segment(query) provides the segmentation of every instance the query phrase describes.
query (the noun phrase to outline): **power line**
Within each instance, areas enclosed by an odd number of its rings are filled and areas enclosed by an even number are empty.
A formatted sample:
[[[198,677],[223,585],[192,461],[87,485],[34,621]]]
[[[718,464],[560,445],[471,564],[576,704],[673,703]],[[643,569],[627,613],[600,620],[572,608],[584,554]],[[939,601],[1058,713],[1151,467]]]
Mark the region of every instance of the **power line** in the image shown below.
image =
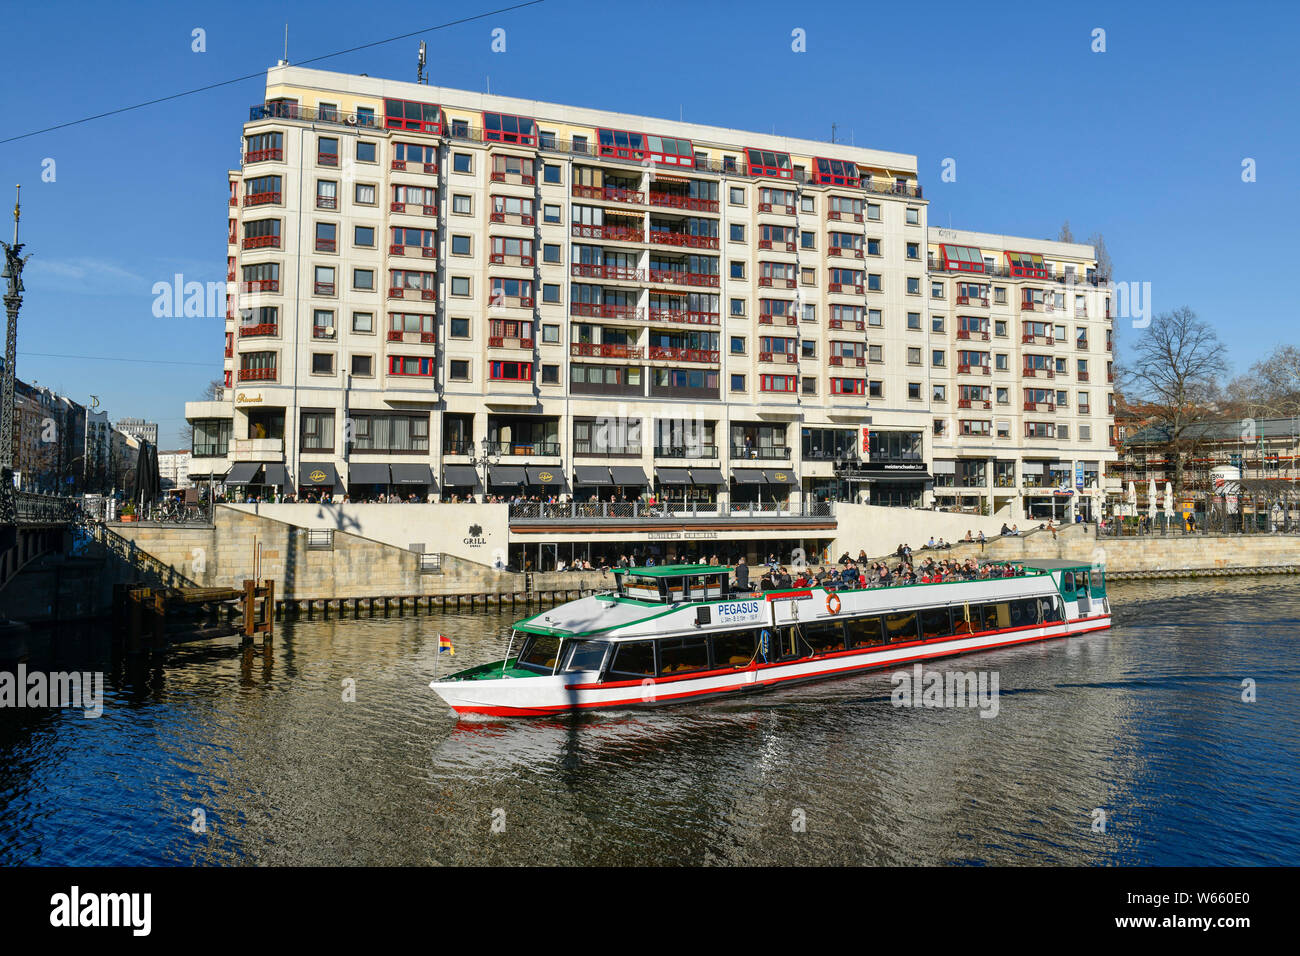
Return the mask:
[[[214,362],[185,362],[121,357],[32,352],[23,351],[17,354],[29,357],[46,357],[82,360],[93,360],[132,363],[182,366],[209,367],[216,367]]]
[[[0,144],[4,144],[111,116],[135,110],[263,76],[265,71],[257,72],[133,105],[123,107],[38,130],[28,132],[0,140]],[[304,60],[294,65],[305,65],[426,33],[433,32],[545,2],[545,0],[525,0],[527,1],[480,14],[451,21],[428,28],[363,44],[357,46]]]

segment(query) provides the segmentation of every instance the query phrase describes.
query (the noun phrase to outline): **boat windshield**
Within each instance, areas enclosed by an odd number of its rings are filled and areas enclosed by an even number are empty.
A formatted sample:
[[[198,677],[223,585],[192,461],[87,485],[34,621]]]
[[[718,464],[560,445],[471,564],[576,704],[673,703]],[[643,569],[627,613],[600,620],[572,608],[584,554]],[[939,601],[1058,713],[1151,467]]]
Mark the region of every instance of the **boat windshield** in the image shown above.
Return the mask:
[[[717,599],[726,597],[727,572],[711,572],[676,576],[627,574],[620,582],[619,587],[622,596],[639,600],[661,603],[673,603]]]
[[[567,672],[578,671],[599,671],[602,665],[610,643],[603,641],[574,641],[569,643],[569,648],[565,655],[565,663],[563,670]]]
[[[517,662],[517,666],[540,672],[550,673],[555,667],[561,642],[561,638],[548,635],[529,635],[522,648]]]

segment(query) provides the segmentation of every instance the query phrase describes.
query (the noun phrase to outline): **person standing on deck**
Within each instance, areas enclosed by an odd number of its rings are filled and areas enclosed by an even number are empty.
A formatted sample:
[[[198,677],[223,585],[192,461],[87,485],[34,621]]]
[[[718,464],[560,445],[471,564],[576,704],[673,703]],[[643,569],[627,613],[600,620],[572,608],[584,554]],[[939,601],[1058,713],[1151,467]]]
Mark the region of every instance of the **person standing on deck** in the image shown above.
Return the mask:
[[[742,556],[735,568],[735,584],[737,590],[745,591],[749,591],[749,570],[744,556]]]

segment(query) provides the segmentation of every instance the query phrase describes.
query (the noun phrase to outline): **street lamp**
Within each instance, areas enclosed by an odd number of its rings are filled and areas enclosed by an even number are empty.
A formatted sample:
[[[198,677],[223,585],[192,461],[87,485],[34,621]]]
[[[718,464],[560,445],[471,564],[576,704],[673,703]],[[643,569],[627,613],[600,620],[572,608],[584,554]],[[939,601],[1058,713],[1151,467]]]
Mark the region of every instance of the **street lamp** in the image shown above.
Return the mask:
[[[480,441],[480,455],[470,455],[471,466],[475,468],[483,467],[483,494],[486,501],[488,485],[488,468],[499,463],[501,455],[490,440],[485,437]]]

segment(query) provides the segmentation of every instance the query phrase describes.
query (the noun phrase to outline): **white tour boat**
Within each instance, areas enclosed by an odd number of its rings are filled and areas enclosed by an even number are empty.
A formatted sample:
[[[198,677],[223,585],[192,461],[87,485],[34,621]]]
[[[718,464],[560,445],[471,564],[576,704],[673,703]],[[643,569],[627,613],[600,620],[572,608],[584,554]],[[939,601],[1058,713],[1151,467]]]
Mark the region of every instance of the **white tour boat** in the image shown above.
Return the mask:
[[[732,568],[692,564],[614,570],[617,589],[562,604],[515,623],[505,658],[433,681],[429,686],[458,713],[500,716],[536,716],[603,708],[620,708],[757,692],[780,685],[1094,631],[1112,625],[1103,572],[1086,564],[1055,560],[1014,562],[1015,576],[843,590],[816,586],[791,590],[738,592],[732,584]]]

